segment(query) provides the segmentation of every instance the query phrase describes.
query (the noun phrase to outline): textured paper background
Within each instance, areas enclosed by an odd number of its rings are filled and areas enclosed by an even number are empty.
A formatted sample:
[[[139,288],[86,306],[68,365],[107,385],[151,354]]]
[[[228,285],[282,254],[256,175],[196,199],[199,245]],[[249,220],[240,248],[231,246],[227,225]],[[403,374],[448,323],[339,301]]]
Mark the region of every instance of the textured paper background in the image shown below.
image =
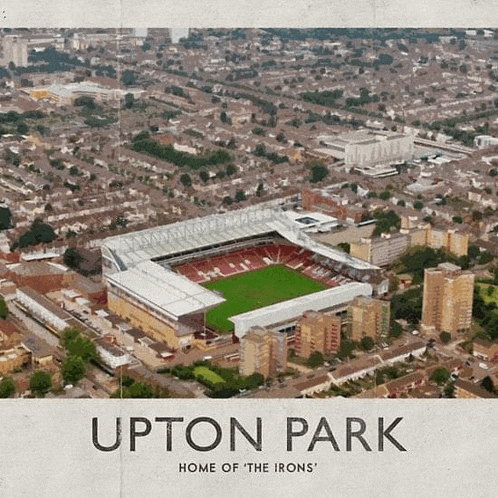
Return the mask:
[[[0,458],[0,496],[4,497],[175,497],[324,497],[379,498],[394,497],[413,498],[422,496],[487,498],[496,496],[496,457],[498,450],[498,433],[496,426],[497,402],[453,400],[335,400],[326,401],[304,400],[271,401],[163,400],[99,401],[95,400],[41,401],[3,401],[1,405]],[[154,424],[149,436],[137,439],[136,452],[129,452],[129,416],[140,417],[184,417],[187,422],[198,416],[213,417],[226,429],[230,415],[235,417],[254,435],[255,416],[263,418],[263,452],[257,452],[242,438],[237,438],[236,452],[230,452],[226,432],[218,448],[210,452],[194,452],[184,441],[185,424],[173,424],[172,452],[165,452],[165,424]],[[329,442],[318,442],[313,452],[306,451],[310,436],[295,439],[295,452],[286,452],[286,416],[305,417],[309,420],[311,434],[321,416],[327,417],[341,451],[336,453]],[[391,420],[397,417],[405,417],[392,434],[408,451],[400,452],[387,442],[383,454],[376,451],[376,425],[378,416]],[[271,471],[275,462],[317,463],[312,473],[249,473],[242,465],[247,462],[268,462]],[[354,440],[351,453],[345,451],[345,417],[363,417],[367,424],[366,437],[375,451],[367,452]],[[102,444],[114,443],[115,416],[123,419],[123,441],[119,450],[107,453],[98,451],[93,447],[91,437],[91,418],[99,417],[99,439]],[[178,473],[179,462],[215,463],[218,471],[208,474]],[[240,468],[235,472],[223,473],[219,467],[226,462],[239,462]],[[213,440],[213,431],[205,431],[205,440],[201,442],[201,435],[193,433],[199,443],[208,444]]]
[[[207,400],[192,401],[176,400],[79,401],[3,400],[0,404],[0,497],[42,497],[139,497],[267,497],[413,497],[426,496],[449,497],[496,497],[497,482],[495,465],[498,448],[498,403],[493,401],[431,400],[331,400],[322,401],[299,400],[277,401]],[[498,17],[495,0],[420,0],[416,2],[389,0],[315,0],[294,2],[258,0],[239,2],[190,0],[175,1],[90,0],[86,2],[11,0],[0,3],[0,27],[263,27],[327,27],[418,27],[497,27]],[[219,448],[207,453],[193,452],[182,438],[182,428],[174,432],[174,452],[164,451],[164,427],[156,424],[149,436],[138,440],[136,453],[129,452],[128,427],[129,416],[183,416],[187,421],[196,416],[209,416],[219,420],[225,428],[230,415],[253,428],[255,416],[262,416],[264,425],[263,452],[257,453],[245,443],[235,452],[229,452],[226,436]],[[288,415],[308,418],[313,428],[321,415],[329,419],[339,444],[343,450],[345,417],[363,417],[369,425],[382,416],[389,420],[399,416],[405,417],[394,433],[409,451],[401,453],[387,444],[385,453],[366,452],[356,444],[351,452],[334,452],[329,443],[318,443],[315,452],[306,452],[306,445],[298,444],[294,453],[287,453],[285,447],[285,419]],[[274,462],[317,463],[313,473],[251,474],[242,468],[233,473],[179,474],[179,462],[214,462],[218,468],[224,462],[237,462],[241,465],[251,462],[269,462],[271,470]],[[100,417],[103,437],[119,415],[124,421],[124,440],[119,452],[101,453],[93,447],[91,439],[91,418]]]

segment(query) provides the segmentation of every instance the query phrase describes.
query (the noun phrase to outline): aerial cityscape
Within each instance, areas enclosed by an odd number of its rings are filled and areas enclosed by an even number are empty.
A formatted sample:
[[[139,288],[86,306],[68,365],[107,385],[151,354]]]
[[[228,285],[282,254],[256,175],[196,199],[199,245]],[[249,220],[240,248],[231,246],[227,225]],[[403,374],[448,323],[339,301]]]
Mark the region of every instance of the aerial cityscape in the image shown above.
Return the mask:
[[[498,398],[498,29],[6,29],[1,31],[0,97],[0,398]]]

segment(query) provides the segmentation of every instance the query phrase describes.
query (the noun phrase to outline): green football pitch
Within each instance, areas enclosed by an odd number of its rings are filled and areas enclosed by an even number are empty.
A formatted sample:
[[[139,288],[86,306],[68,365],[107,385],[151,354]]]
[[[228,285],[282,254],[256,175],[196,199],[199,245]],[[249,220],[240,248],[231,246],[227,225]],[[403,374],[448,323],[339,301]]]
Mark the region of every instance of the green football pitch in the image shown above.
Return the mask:
[[[228,317],[315,292],[329,288],[325,285],[313,280],[298,272],[281,265],[272,265],[265,268],[204,284],[204,287],[221,292],[226,301],[208,312],[206,318],[207,326],[217,331],[226,332],[233,330],[233,323],[229,321]]]

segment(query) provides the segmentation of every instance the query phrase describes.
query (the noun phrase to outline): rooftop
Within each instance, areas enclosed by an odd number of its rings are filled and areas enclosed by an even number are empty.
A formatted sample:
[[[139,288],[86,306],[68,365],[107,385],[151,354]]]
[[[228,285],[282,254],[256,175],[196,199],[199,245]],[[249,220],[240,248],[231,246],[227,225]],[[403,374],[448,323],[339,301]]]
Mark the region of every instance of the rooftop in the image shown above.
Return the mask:
[[[158,264],[151,261],[144,261],[133,268],[107,277],[109,284],[124,290],[129,294],[145,301],[158,311],[167,315],[175,321],[182,316],[197,312],[205,311],[224,302],[224,298],[213,292],[208,290],[203,287],[192,282],[187,278],[165,269]]]
[[[353,282],[341,286],[328,289],[310,294],[230,317],[229,320],[235,324],[235,332],[237,336],[241,336],[245,334],[248,329],[256,325],[265,326],[299,317],[305,312],[311,310],[316,310],[320,311],[342,305],[348,303],[359,295],[365,295],[370,296],[372,293],[372,288],[369,284]]]

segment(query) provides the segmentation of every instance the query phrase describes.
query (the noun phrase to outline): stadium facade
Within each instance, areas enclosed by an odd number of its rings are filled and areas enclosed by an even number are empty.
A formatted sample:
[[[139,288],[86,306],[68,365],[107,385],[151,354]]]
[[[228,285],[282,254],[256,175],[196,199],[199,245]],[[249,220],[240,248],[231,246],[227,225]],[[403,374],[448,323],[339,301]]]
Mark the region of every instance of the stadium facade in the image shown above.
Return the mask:
[[[132,324],[173,349],[184,348],[194,343],[195,333],[205,331],[205,313],[226,300],[219,293],[206,289],[195,280],[196,274],[189,278],[173,269],[180,265],[253,247],[271,247],[278,240],[291,244],[311,254],[320,264],[346,272],[353,278],[360,280],[364,275],[374,272],[378,267],[315,241],[289,219],[285,212],[251,207],[246,209],[194,219],[117,236],[106,239],[102,245],[103,271],[107,287],[109,308],[118,315],[127,318]],[[277,313],[279,320],[286,319],[283,306]],[[290,306],[288,319],[296,315]],[[248,270],[253,269],[246,260]],[[220,270],[219,277],[224,275]]]

